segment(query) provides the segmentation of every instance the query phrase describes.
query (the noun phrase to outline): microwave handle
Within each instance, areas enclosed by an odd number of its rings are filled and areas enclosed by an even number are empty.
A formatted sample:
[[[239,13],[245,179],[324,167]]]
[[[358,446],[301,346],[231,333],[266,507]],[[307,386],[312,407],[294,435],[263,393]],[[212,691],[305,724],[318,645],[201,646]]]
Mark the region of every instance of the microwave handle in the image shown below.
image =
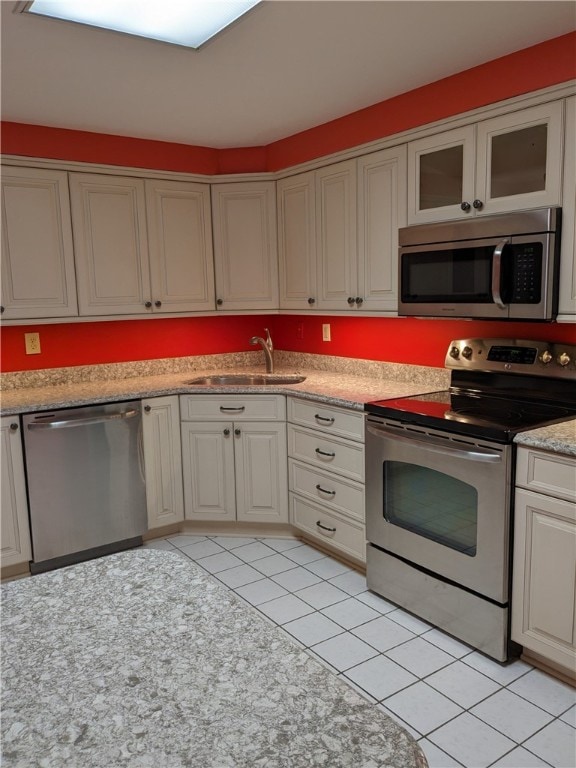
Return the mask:
[[[491,289],[493,301],[499,309],[507,309],[502,299],[500,291],[501,279],[502,261],[502,257],[505,246],[509,243],[509,239],[504,239],[497,244],[494,250],[492,260],[492,276]]]

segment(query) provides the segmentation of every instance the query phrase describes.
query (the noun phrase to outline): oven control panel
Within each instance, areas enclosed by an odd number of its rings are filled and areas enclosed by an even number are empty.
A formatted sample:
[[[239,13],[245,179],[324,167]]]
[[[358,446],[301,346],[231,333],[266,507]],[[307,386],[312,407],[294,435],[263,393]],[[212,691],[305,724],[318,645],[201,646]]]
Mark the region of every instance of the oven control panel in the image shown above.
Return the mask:
[[[446,355],[445,366],[452,369],[520,373],[532,375],[540,375],[552,378],[564,378],[576,380],[576,345],[538,341],[507,339],[464,339],[451,341]]]

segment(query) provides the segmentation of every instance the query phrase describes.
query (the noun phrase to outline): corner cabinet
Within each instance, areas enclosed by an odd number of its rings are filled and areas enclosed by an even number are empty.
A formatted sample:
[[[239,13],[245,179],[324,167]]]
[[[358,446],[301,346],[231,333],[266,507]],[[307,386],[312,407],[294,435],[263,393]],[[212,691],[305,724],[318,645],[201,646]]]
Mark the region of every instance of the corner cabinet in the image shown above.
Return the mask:
[[[74,317],[78,314],[67,172],[4,166],[2,170],[2,248],[1,293],[2,319]]]
[[[32,559],[26,486],[24,467],[20,420],[18,416],[9,416],[0,418],[1,434],[0,459],[1,463],[1,505],[0,509],[1,519],[1,550],[0,563],[1,567],[25,565]]]
[[[512,639],[538,658],[574,676],[576,663],[576,458],[520,447],[518,451],[513,563],[512,622]]]
[[[563,102],[557,101],[507,114],[471,125],[427,137],[408,144],[408,224],[415,224],[532,208],[560,205],[562,192]]]
[[[181,396],[181,421],[185,514],[187,520],[214,520],[265,523],[288,523],[285,400],[284,396],[251,394],[246,396],[234,395],[201,395]]]
[[[209,185],[193,183],[147,180],[117,176],[70,173],[70,187],[80,314],[86,316],[197,311],[214,309],[214,297]]]
[[[358,562],[365,562],[365,503],[364,480],[364,418],[361,412],[338,407],[326,406],[292,397],[288,397],[288,436],[290,521],[292,525],[317,542]]]
[[[142,401],[142,411],[143,447],[146,487],[148,528],[153,529],[177,523],[184,519],[179,406],[179,396],[147,398]]]
[[[214,184],[211,189],[212,199],[215,278],[216,284],[216,307],[222,310],[261,310],[278,308],[278,280],[275,182],[254,182]]]

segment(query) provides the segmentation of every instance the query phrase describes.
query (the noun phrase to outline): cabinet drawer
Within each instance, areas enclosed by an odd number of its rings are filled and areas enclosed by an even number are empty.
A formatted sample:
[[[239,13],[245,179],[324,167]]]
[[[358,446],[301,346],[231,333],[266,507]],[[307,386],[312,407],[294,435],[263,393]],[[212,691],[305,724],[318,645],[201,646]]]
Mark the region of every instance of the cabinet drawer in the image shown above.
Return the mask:
[[[517,456],[517,473],[516,484],[533,491],[572,501],[576,500],[576,462],[573,458],[531,449],[519,448]]]
[[[358,412],[343,408],[321,405],[317,403],[296,398],[288,398],[288,420],[293,423],[327,432],[338,436],[364,442],[364,419],[363,412]]]
[[[364,486],[359,483],[336,476],[290,459],[289,464],[289,486],[290,490],[321,504],[344,515],[352,517],[363,523],[365,519],[364,502]]]
[[[242,396],[238,395],[182,395],[180,400],[181,420],[186,421],[211,421],[220,419],[237,421],[248,420],[257,420],[269,421],[277,420],[284,421],[286,417],[286,410],[285,397],[281,395],[261,395],[251,394]]]
[[[344,553],[365,563],[365,530],[363,525],[358,522],[343,520],[340,516],[290,493],[290,508],[291,522],[294,526],[320,542],[340,550]]]
[[[288,429],[288,452],[290,457],[312,464],[318,467],[338,474],[360,482],[364,482],[364,449],[363,445],[338,438],[325,435],[317,430],[313,430],[289,424]]]

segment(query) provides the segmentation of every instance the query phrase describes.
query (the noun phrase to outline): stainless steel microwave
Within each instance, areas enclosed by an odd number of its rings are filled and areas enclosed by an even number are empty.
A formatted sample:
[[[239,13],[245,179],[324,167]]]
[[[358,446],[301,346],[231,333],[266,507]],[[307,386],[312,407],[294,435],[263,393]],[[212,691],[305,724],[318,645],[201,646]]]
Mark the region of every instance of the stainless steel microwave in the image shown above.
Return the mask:
[[[398,314],[404,316],[443,317],[551,321],[557,314],[561,208],[544,208],[530,211],[479,217],[472,220],[447,222],[407,227],[399,229],[399,297]]]

